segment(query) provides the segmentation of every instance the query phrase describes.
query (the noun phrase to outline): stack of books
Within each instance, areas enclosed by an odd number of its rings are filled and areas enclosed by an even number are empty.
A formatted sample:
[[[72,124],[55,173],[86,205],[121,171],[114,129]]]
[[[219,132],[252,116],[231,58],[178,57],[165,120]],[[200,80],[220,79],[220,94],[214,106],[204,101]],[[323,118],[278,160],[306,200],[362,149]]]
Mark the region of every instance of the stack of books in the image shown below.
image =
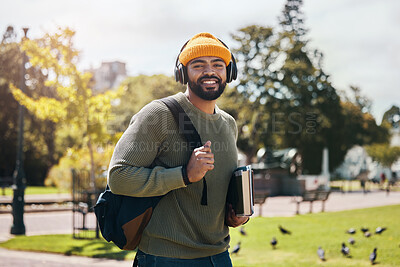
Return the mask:
[[[227,197],[227,202],[231,204],[237,216],[251,216],[254,212],[254,193],[253,176],[253,172],[250,165],[247,165],[236,169],[233,174],[229,185]]]

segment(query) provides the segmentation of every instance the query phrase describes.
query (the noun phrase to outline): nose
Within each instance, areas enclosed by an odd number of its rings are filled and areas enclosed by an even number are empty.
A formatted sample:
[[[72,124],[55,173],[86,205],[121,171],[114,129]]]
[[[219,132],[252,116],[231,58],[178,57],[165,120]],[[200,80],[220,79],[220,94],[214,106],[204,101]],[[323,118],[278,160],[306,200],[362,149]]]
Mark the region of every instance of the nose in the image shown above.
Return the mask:
[[[204,67],[203,74],[208,75],[216,74],[215,73],[215,71],[211,65],[207,65]]]

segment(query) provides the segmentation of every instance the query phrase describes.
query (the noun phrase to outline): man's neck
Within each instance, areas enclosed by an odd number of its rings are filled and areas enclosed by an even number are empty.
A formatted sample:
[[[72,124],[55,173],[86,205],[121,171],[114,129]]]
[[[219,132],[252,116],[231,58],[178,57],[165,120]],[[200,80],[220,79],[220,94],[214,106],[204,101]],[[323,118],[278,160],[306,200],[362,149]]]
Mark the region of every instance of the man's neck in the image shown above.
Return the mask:
[[[215,108],[216,100],[205,100],[199,97],[195,94],[188,88],[185,92],[185,95],[192,104],[200,110],[208,114],[214,114]]]

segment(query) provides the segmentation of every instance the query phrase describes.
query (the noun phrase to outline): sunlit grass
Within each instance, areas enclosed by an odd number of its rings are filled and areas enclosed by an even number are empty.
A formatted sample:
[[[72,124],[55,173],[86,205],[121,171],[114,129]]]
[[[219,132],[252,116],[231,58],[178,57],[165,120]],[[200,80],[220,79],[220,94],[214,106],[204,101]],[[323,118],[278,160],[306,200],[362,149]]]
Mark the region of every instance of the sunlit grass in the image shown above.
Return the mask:
[[[242,247],[238,255],[232,255],[234,266],[336,266],[371,266],[368,258],[374,247],[378,247],[378,266],[400,266],[400,231],[399,227],[400,205],[389,206],[338,212],[308,214],[294,217],[252,218],[249,223],[245,225],[246,236],[239,235],[239,228],[231,229],[231,248],[240,240]],[[116,246],[101,239],[84,240],[74,239],[69,235],[47,235],[43,236],[19,236],[0,244],[0,247],[12,249],[60,253],[66,255],[74,255],[132,260],[135,252],[120,251]],[[368,227],[373,233],[378,226],[387,227],[387,230],[380,235],[374,234],[369,238],[363,237],[360,227]],[[344,257],[339,251],[343,241],[350,247],[351,258]],[[316,252],[319,245],[325,249],[327,261],[323,262],[318,259]],[[278,228],[278,224],[292,231],[292,235],[282,235]],[[269,243],[273,236],[279,241],[277,247],[274,251]],[[353,228],[357,230],[356,234],[350,235],[344,232],[349,228]],[[352,236],[356,241],[354,246],[349,245],[348,240]]]
[[[28,186],[25,190],[25,195],[42,194],[55,194],[66,193],[70,193],[70,190],[65,189],[61,189],[54,187],[34,186]],[[13,194],[13,189],[11,188],[4,188],[5,195],[8,196],[12,196]],[[0,195],[3,195],[3,189],[0,189]]]
[[[64,234],[66,235],[51,235],[29,236],[18,236],[4,243],[0,243],[0,247],[17,250],[37,251],[57,253],[65,255],[75,255],[100,258],[125,259],[133,259],[136,253],[132,251],[121,251],[118,247],[111,243],[108,243],[102,239],[75,239],[70,235]]]
[[[240,240],[242,247],[238,255],[231,255],[235,266],[355,266],[370,266],[369,255],[374,247],[378,247],[378,258],[379,266],[400,266],[400,231],[399,227],[400,205],[331,213],[309,214],[286,218],[254,218],[245,227],[248,236],[241,236],[236,228],[232,232],[232,247]],[[389,228],[381,235],[373,235],[369,238],[364,237],[359,228],[368,226],[373,233],[378,226]],[[351,258],[346,258],[339,252],[343,241],[350,247]],[[320,261],[316,252],[319,245],[326,250],[326,262]],[[292,231],[292,235],[282,235],[278,228],[278,224]],[[278,241],[277,249],[273,250],[269,242],[275,236]],[[355,228],[357,231],[355,235],[350,235],[344,232],[350,228]],[[354,246],[349,245],[348,240],[352,236],[356,241]]]

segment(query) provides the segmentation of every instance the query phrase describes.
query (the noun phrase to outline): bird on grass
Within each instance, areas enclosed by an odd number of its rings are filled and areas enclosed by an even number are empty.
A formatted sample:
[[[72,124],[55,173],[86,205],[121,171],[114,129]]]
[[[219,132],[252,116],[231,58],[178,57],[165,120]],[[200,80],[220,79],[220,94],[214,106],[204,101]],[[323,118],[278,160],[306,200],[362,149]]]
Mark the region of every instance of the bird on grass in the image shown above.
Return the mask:
[[[244,236],[248,235],[247,234],[244,229],[244,227],[241,227],[240,230],[240,234]]]
[[[386,230],[388,228],[384,227],[383,228],[381,227],[377,227],[375,232],[376,234],[380,234]]]
[[[277,244],[277,240],[274,236],[270,242],[271,245],[273,249],[275,249]]]
[[[354,245],[355,243],[355,239],[353,238],[349,238],[348,240],[349,244]]]
[[[241,242],[238,242],[237,246],[236,244],[231,253],[232,254],[238,254],[239,251],[241,247],[240,246]]]
[[[346,246],[344,242],[342,244],[341,252],[344,256],[348,257],[350,253],[350,251],[349,247]]]
[[[327,260],[325,258],[325,251],[320,247],[322,246],[319,246],[317,252],[318,255],[321,260],[323,261]]]
[[[368,238],[371,236],[371,233],[368,231],[364,233],[364,236]]]
[[[291,233],[292,232],[284,228],[280,225],[278,226],[280,231],[281,231],[282,234],[289,234],[290,236]]]
[[[356,232],[357,231],[353,228],[351,228],[347,230],[346,233],[351,234],[355,234]]]
[[[373,252],[370,254],[369,259],[370,260],[372,265],[375,264],[375,261],[377,257],[377,248],[374,248]]]
[[[364,233],[369,231],[369,228],[362,227],[360,230]]]

